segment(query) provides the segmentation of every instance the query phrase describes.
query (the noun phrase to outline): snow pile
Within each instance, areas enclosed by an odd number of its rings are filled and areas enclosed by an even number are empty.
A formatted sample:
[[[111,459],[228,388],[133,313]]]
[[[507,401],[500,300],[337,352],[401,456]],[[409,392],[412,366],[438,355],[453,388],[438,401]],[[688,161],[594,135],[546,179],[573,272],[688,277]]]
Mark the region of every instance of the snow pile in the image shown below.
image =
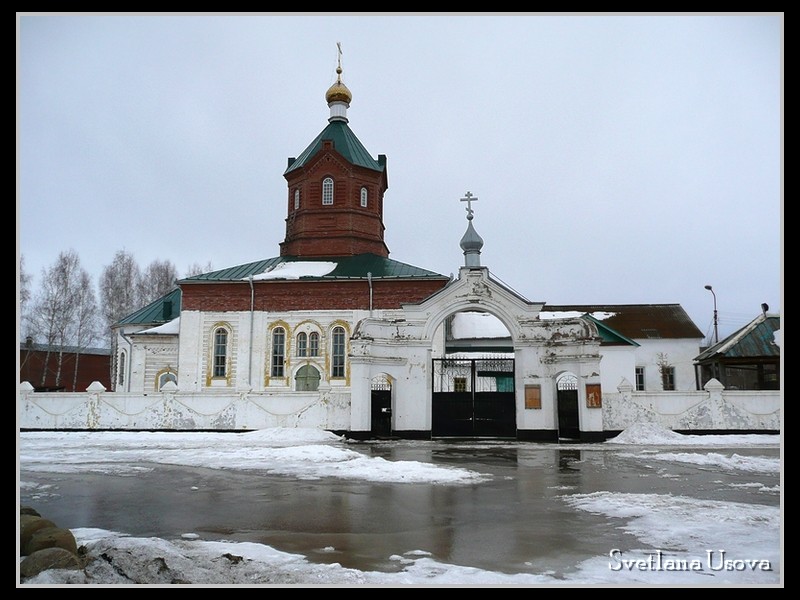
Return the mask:
[[[323,430],[312,428],[275,428],[242,433],[101,431],[89,432],[20,432],[20,463],[29,472],[88,472],[130,475],[150,470],[149,464],[160,464],[232,470],[257,471],[306,479],[334,477],[375,482],[457,484],[482,482],[487,479],[485,475],[464,468],[413,461],[391,461],[345,446],[344,438]]]
[[[605,444],[656,445],[662,445],[701,446],[705,447],[712,446],[776,446],[780,444],[780,436],[773,434],[736,434],[702,435],[680,434],[654,423],[639,422],[632,425],[615,437],[606,440]]]
[[[344,436],[340,436],[326,430],[308,427],[304,428],[276,427],[246,432],[237,435],[248,443],[255,443],[279,446],[286,446],[302,444],[325,443],[333,443],[346,441]]]
[[[606,443],[626,444],[671,445],[685,443],[685,436],[674,432],[658,424],[647,422],[638,422],[626,429],[617,436],[606,441]]]

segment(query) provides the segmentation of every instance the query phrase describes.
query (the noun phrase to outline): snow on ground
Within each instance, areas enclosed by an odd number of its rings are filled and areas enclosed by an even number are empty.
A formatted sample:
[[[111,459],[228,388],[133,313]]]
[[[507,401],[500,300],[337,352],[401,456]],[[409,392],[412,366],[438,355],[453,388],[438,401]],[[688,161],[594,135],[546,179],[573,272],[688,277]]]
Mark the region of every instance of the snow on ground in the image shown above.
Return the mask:
[[[659,451],[647,453],[646,458],[661,461],[680,462],[702,466],[707,466],[716,469],[748,471],[758,473],[779,473],[781,468],[781,462],[779,458],[773,458],[745,456],[735,453],[729,456],[718,453],[710,453],[704,454],[696,453],[680,453]],[[643,454],[636,455],[623,453],[619,456],[632,456],[643,457]]]
[[[27,471],[112,473],[120,475],[133,474],[149,469],[146,463],[239,470],[260,470],[271,474],[290,475],[305,479],[336,477],[376,482],[401,483],[431,483],[454,484],[479,482],[485,478],[479,473],[460,468],[436,465],[414,461],[388,461],[379,457],[371,457],[347,447],[344,439],[329,432],[311,428],[276,428],[242,433],[168,432],[24,432],[20,434],[20,461]]]
[[[339,564],[318,564],[309,562],[303,555],[286,553],[262,544],[243,542],[192,541],[180,540],[169,541],[157,538],[133,538],[106,531],[90,529],[75,529],[74,533],[79,544],[85,545],[92,559],[84,571],[49,570],[25,581],[25,585],[60,584],[148,584],[299,585],[366,585],[519,584],[559,583],[548,575],[515,575],[488,572],[480,569],[443,564],[431,559],[426,551],[411,551],[402,556],[391,557],[398,565],[398,572],[390,573],[363,571],[343,567]]]
[[[598,584],[621,585],[780,585],[780,548],[775,547],[775,532],[781,529],[780,507],[708,500],[671,495],[600,492],[587,494],[565,494],[560,498],[571,508],[605,516],[631,537],[629,547],[610,550],[608,555],[580,561],[568,575],[558,577],[531,564],[531,573],[507,574],[438,562],[423,548],[390,558],[398,569],[393,572],[372,572],[310,562],[305,556],[282,552],[268,546],[249,542],[204,541],[188,533],[181,539],[139,538],[97,529],[74,529],[78,544],[85,546],[89,563],[83,571],[50,570],[23,582],[27,585],[102,584],[292,585],[375,586],[410,585],[458,585],[551,586]],[[139,432],[21,432],[19,460],[25,471],[137,473],[145,462],[226,469],[256,469],[304,478],[343,477],[379,482],[480,483],[484,476],[476,472],[411,461],[392,461],[370,457],[346,447],[346,440],[322,430],[278,428],[247,433]],[[645,446],[636,459],[692,462],[709,467],[770,474],[780,470],[780,461],[763,457],[702,452],[703,448],[779,446],[778,436],[758,435],[730,436],[687,436],[647,424],[637,424],[600,446]],[[656,452],[646,446],[696,446],[694,452]],[[30,490],[32,484],[21,483],[19,488]]]

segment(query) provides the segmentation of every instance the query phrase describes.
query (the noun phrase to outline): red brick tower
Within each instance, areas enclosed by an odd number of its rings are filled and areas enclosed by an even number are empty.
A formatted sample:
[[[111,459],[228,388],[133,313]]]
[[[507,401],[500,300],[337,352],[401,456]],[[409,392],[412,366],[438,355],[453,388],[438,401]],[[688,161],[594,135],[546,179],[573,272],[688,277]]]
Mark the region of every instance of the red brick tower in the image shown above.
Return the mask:
[[[341,79],[341,54],[336,81],[326,92],[326,100],[330,109],[329,124],[297,158],[290,158],[284,175],[288,184],[288,196],[285,240],[280,244],[280,256],[309,257],[339,257],[367,254],[388,257],[389,251],[384,241],[383,197],[388,185],[385,155],[379,155],[375,161],[349,127],[346,113],[353,96]]]

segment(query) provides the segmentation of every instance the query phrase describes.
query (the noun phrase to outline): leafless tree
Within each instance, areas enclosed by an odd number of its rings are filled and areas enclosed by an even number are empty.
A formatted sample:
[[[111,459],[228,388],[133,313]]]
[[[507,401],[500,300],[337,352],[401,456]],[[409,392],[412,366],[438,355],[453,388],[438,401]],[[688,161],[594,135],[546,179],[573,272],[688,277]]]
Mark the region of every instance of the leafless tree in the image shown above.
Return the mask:
[[[657,355],[657,365],[658,367],[662,385],[662,389],[666,391],[674,389],[673,383],[671,380],[674,373],[673,365],[670,361],[667,353],[659,352]]]
[[[163,261],[157,260],[153,260],[144,271],[139,283],[139,296],[142,307],[170,292],[177,287],[175,283],[178,277],[176,265],[168,260]]]
[[[72,337],[75,348],[75,356],[74,375],[72,385],[72,391],[76,391],[80,357],[84,349],[91,347],[99,338],[98,325],[98,313],[96,297],[90,276],[85,270],[81,269],[78,274],[77,285],[75,292],[75,316],[72,327]]]
[[[184,276],[186,278],[205,273],[213,271],[212,262],[208,261],[205,266],[195,262],[187,268],[186,272]]]
[[[131,253],[125,250],[118,250],[111,264],[103,268],[99,284],[102,313],[106,328],[106,333],[111,337],[111,327],[120,320],[142,306],[139,295],[141,276],[139,267]]]
[[[55,370],[55,385],[60,387],[64,354],[73,332],[81,293],[80,289],[84,282],[82,275],[86,273],[81,267],[78,256],[73,249],[60,253],[58,258],[52,266],[43,270],[41,287],[37,294],[31,314],[32,331],[44,337],[47,346],[42,373],[41,385],[44,386],[49,368],[50,354],[55,351],[57,355]]]
[[[23,328],[27,318],[27,311],[31,297],[31,275],[25,269],[24,255],[20,255],[19,266],[19,306],[18,325],[20,329],[20,336],[23,332]]]

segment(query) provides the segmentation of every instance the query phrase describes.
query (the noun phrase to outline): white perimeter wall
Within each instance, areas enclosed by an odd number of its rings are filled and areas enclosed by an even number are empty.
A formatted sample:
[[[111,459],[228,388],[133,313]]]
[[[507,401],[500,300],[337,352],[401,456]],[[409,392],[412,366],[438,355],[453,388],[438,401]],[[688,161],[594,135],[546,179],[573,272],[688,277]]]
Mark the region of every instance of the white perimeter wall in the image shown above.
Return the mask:
[[[73,429],[166,430],[254,430],[275,427],[309,427],[335,431],[361,431],[369,429],[367,413],[351,412],[350,392],[333,390],[321,393],[285,392],[214,393],[182,392],[169,382],[160,393],[130,393],[108,392],[96,381],[85,393],[35,392],[29,383],[24,382],[18,387],[19,429],[67,430]],[[602,410],[593,409],[590,424],[582,414],[581,430],[600,430],[592,421],[602,418],[602,431],[621,431],[637,422],[653,422],[673,430],[776,431],[782,430],[782,395],[780,391],[725,391],[717,380],[710,380],[703,391],[685,392],[634,392],[629,382],[623,382],[615,392],[603,391]],[[394,425],[397,430],[430,430],[430,414],[423,393],[419,393],[418,411],[407,411]],[[529,415],[518,419],[518,427],[550,428],[552,416],[541,414],[542,422]],[[419,385],[419,381],[402,381],[403,367],[384,363],[380,372],[393,372],[398,385]]]

